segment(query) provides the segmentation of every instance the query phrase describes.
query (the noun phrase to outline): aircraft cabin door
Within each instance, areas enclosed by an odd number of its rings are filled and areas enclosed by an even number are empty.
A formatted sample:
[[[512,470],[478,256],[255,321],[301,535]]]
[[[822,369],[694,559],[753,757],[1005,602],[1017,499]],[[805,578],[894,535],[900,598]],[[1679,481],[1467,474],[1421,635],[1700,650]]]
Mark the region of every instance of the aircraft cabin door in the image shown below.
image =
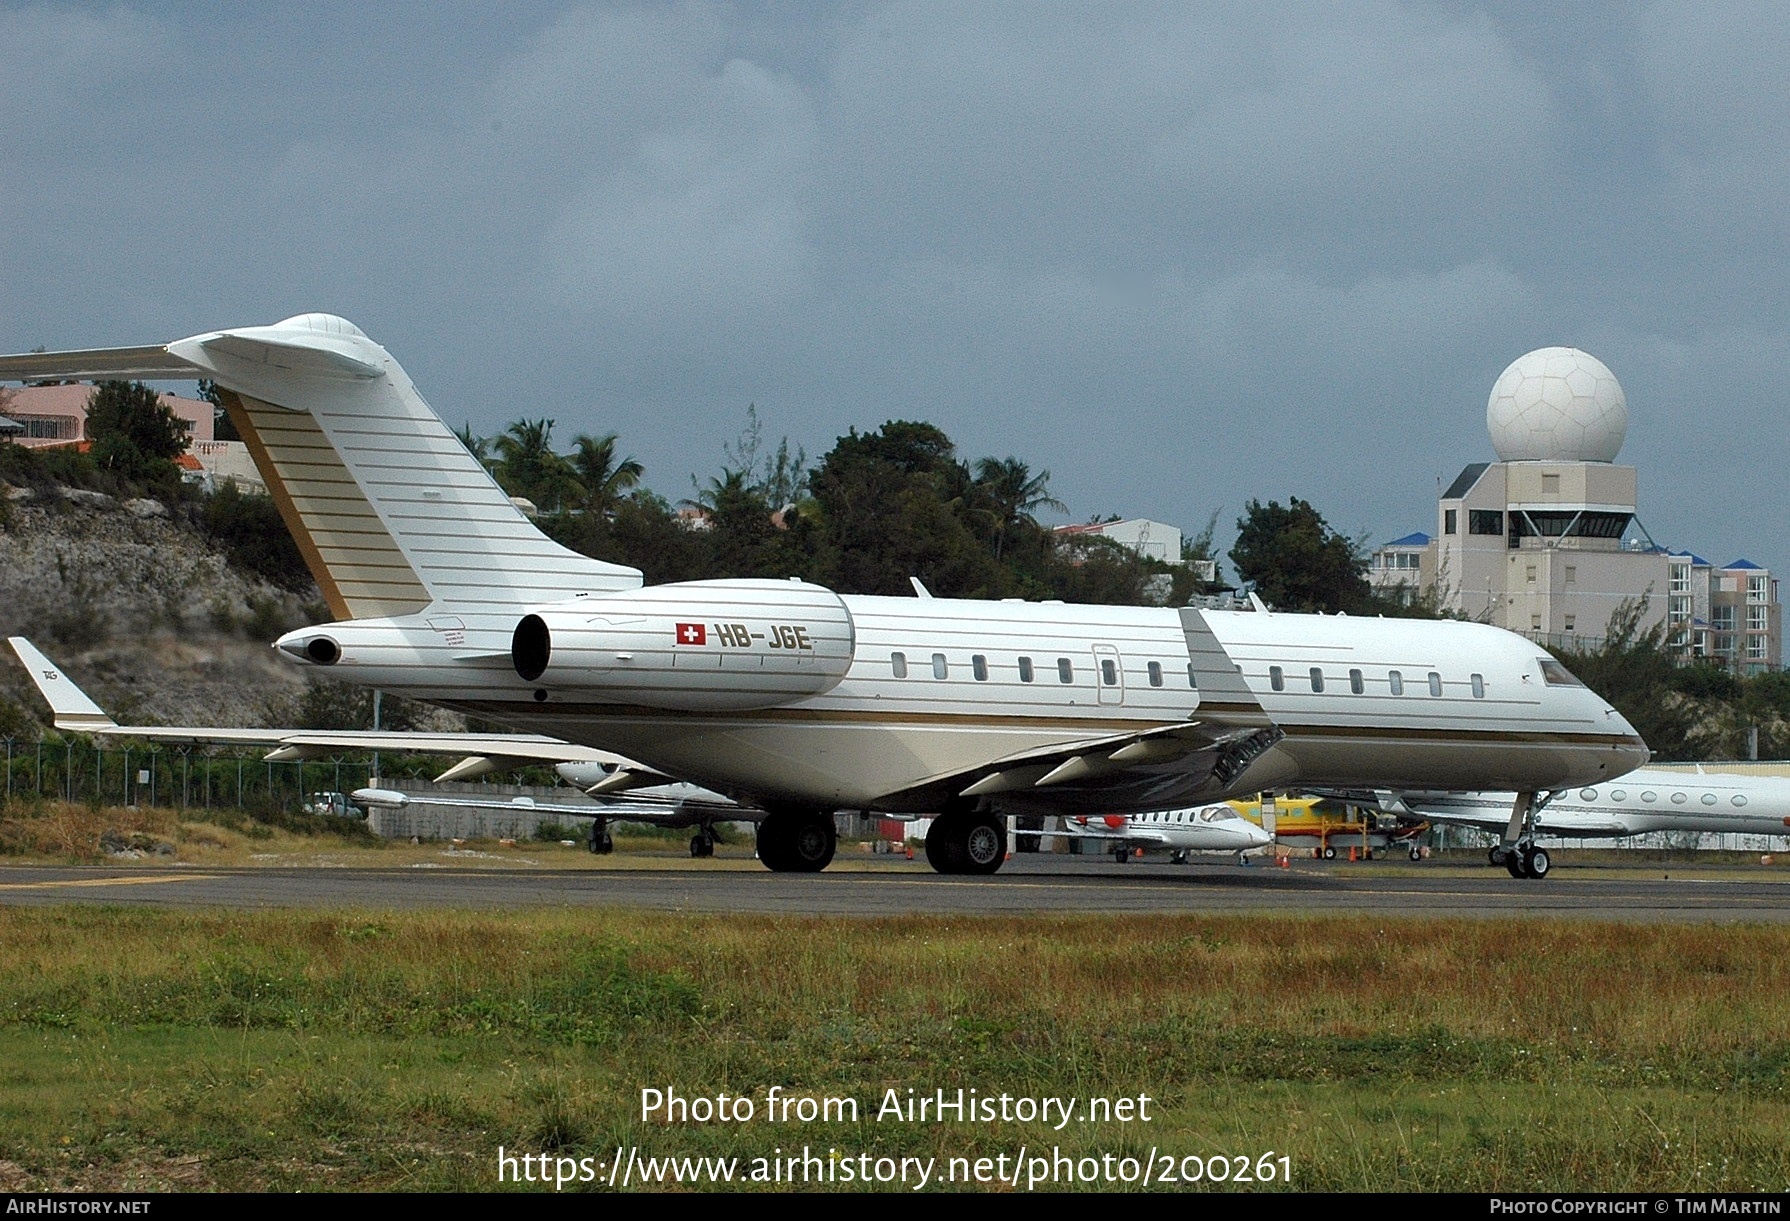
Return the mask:
[[[1095,678],[1098,694],[1098,702],[1103,705],[1124,703],[1124,691],[1123,668],[1119,653],[1113,645],[1092,645],[1095,662]]]

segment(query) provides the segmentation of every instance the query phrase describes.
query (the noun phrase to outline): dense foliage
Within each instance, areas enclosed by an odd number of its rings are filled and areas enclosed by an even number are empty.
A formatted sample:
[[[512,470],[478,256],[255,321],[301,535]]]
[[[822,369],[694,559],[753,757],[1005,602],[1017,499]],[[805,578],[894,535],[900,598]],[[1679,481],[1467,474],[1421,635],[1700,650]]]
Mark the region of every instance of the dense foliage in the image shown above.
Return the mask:
[[[740,440],[726,447],[728,465],[678,505],[640,486],[641,464],[619,455],[615,435],[577,437],[567,456],[554,451],[551,419],[518,421],[492,440],[461,431],[460,437],[510,495],[531,501],[542,529],[564,544],[594,557],[639,567],[650,582],[729,577],[802,577],[844,592],[911,596],[914,577],[939,596],[1048,598],[1123,604],[1184,600],[1197,589],[1185,568],[1144,558],[1097,535],[1060,536],[1038,522],[1034,512],[1065,507],[1048,494],[1049,475],[1014,457],[963,460],[946,433],[930,423],[893,420],[870,432],[851,431],[810,468],[803,451],[764,445],[755,409]],[[1210,530],[1196,542],[1194,558],[1209,558]]]
[[[185,451],[189,440],[186,425],[163,400],[159,392],[139,382],[107,381],[97,384],[87,403],[86,435],[91,443],[91,454],[98,467],[133,482],[161,490],[177,489],[180,476],[174,460]]]

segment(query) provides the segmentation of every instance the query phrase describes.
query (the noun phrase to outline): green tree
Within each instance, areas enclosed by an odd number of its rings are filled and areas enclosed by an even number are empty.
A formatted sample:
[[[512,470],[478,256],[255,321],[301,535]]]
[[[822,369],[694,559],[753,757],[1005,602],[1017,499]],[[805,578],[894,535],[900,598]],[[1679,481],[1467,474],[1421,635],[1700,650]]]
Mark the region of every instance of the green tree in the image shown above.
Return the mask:
[[[813,578],[843,592],[902,595],[911,593],[910,577],[919,577],[935,595],[971,597],[999,596],[1006,584],[999,569],[965,521],[958,490],[970,483],[948,437],[932,424],[892,420],[873,433],[852,432],[841,438],[809,478],[819,524]]]
[[[495,452],[494,475],[507,494],[528,499],[543,513],[558,513],[570,504],[580,503],[585,490],[571,465],[552,448],[551,437],[555,420],[543,419],[515,421],[491,443]]]
[[[233,481],[226,480],[204,503],[199,514],[207,535],[223,550],[233,566],[288,591],[301,592],[310,588],[313,576],[270,495],[240,492]]]
[[[611,513],[624,494],[637,487],[644,470],[642,464],[630,456],[618,459],[616,453],[618,434],[609,433],[599,437],[580,434],[574,441],[574,449],[569,458],[570,465],[583,489],[583,506],[587,512],[605,515]]]
[[[490,451],[491,445],[489,439],[473,433],[468,420],[460,430],[455,430],[455,436],[482,467],[490,470],[493,463]]]
[[[1067,513],[1069,507],[1048,493],[1049,470],[1033,475],[1027,463],[1010,456],[1004,459],[983,458],[976,462],[974,488],[984,501],[994,526],[996,561],[1002,560],[1010,532],[1027,527],[1038,529],[1039,525],[1033,514],[1036,509],[1047,508]]]
[[[1241,580],[1253,582],[1262,599],[1277,609],[1306,612],[1360,612],[1372,601],[1366,577],[1367,559],[1355,542],[1335,532],[1309,503],[1294,497],[1284,507],[1273,500],[1265,506],[1252,498],[1238,522],[1238,539],[1229,554]]]
[[[92,454],[99,467],[129,482],[154,485],[169,491],[178,486],[179,472],[173,460],[186,451],[189,440],[186,424],[167,406],[159,393],[140,382],[105,381],[98,384],[88,399],[86,433],[92,445]]]

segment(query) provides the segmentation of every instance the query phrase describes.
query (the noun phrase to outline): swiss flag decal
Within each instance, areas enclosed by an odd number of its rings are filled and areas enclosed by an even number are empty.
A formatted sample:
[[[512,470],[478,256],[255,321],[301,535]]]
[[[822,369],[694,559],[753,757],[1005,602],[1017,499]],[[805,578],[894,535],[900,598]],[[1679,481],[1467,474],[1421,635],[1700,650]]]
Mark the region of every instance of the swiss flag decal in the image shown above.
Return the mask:
[[[686,645],[706,645],[706,628],[704,624],[698,623],[678,623],[676,627],[676,643]]]

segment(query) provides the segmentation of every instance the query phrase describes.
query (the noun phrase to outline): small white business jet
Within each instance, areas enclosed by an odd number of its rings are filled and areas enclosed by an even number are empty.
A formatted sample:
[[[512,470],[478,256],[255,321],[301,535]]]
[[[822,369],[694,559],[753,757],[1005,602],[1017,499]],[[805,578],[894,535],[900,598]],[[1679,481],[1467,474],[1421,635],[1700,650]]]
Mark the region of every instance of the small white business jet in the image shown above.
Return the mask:
[[[1536,812],[1536,833],[1563,838],[1614,838],[1668,830],[1790,836],[1790,778],[1704,771],[1688,772],[1647,768],[1631,771],[1612,783],[1555,793]],[[1508,792],[1403,793],[1380,795],[1380,807],[1388,812],[1441,823],[1504,830],[1516,795]],[[1491,850],[1493,864],[1503,864],[1515,874],[1520,865],[1502,845]],[[1544,848],[1534,847],[1529,868],[1544,876],[1551,866]]]
[[[1513,789],[1512,850],[1531,848],[1533,794],[1606,781],[1647,761],[1647,746],[1615,710],[1524,638],[1485,625],[1286,614],[931,599],[840,594],[800,580],[717,580],[644,587],[640,571],[584,557],[549,540],[521,513],[425,402],[392,356],[342,317],[307,313],[269,325],[215,331],[156,346],[0,356],[0,378],[209,378],[339,621],[291,632],[275,643],[285,657],[339,678],[488,718],[525,733],[624,755],[649,772],[698,784],[766,812],[759,826],[760,858],[774,870],[819,871],[834,855],[833,810],[936,815],[926,855],[940,873],[994,873],[1005,859],[1007,815],[1147,814],[1274,788]]]
[[[1167,851],[1173,864],[1187,864],[1191,853],[1244,853],[1273,844],[1274,838],[1227,803],[1220,802],[1194,808],[1127,815],[1077,816],[1063,820],[1065,826],[1059,831],[1024,832],[1041,838],[1060,837],[1101,841],[1103,851],[1109,851],[1119,863],[1126,863],[1136,852]]]

